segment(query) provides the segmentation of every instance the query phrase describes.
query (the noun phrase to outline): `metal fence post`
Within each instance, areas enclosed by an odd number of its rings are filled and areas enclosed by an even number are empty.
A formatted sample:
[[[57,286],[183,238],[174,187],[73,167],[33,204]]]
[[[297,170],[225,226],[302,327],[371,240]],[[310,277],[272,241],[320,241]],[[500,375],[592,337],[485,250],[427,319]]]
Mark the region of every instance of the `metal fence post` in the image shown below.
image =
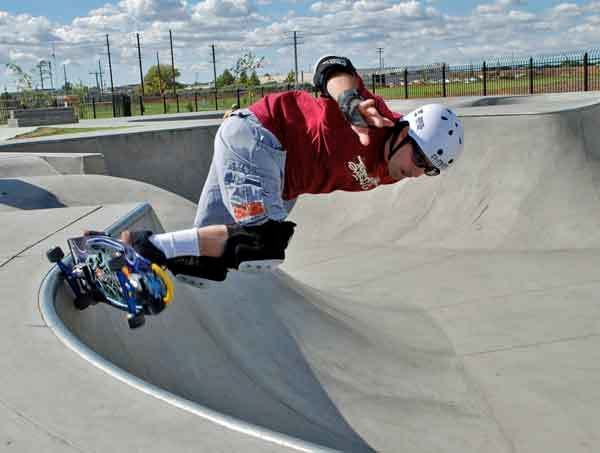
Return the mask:
[[[163,100],[163,109],[165,114],[167,113],[167,109],[166,96],[164,95],[162,96]]]
[[[92,97],[93,116],[93,117],[95,120],[97,116],[96,115],[96,106],[95,97]]]
[[[240,91],[239,86],[236,90],[237,104],[238,108],[241,108],[240,93]]]
[[[584,55],[584,91],[589,91],[589,56],[587,51]]]
[[[376,91],[376,89],[375,74],[373,72],[372,77],[372,91],[374,95]]]
[[[532,94],[534,93],[533,80],[533,59],[534,58],[530,57],[529,64],[529,93]]]
[[[198,112],[198,93],[196,92],[194,93],[195,107],[195,111]]]
[[[175,97],[176,99],[177,113],[180,113],[179,96],[179,94],[176,94]]]
[[[442,74],[443,92],[443,97],[446,97],[446,65],[447,64],[443,63],[442,68]]]
[[[261,97],[264,97],[264,87],[261,87]]]
[[[144,113],[144,109],[143,96],[140,95],[139,98],[140,109],[140,113],[143,117]]]
[[[405,99],[408,99],[409,95],[408,90],[408,70],[409,69],[405,68],[404,73],[404,83]]]
[[[487,66],[485,61],[483,61],[482,71],[483,73],[483,96],[487,96]]]

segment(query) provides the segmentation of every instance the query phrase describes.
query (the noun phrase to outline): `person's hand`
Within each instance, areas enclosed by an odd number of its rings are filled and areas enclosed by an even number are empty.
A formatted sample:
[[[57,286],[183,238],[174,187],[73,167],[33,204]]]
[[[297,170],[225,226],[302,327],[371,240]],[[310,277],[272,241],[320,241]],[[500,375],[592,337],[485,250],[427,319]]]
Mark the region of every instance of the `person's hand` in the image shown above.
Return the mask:
[[[132,246],[132,242],[131,233],[129,230],[125,230],[120,233],[120,235],[119,240],[125,244],[131,246]]]
[[[358,109],[367,124],[371,127],[381,128],[394,126],[394,122],[380,114],[375,105],[375,99],[368,99],[363,101],[358,105]],[[368,146],[370,142],[369,133],[369,127],[362,127],[354,125],[351,125],[352,129],[357,135],[360,141],[363,146]]]

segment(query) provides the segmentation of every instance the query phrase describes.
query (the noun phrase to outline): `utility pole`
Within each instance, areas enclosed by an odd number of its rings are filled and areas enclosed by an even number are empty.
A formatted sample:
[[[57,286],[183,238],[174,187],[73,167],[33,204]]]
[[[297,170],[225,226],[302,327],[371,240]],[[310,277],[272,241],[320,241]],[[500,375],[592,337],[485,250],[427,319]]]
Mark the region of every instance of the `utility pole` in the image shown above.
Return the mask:
[[[54,90],[53,75],[52,69],[52,65],[51,61],[48,61],[47,64],[48,64],[48,68],[50,79],[51,85],[51,89]]]
[[[299,82],[298,73],[298,66],[297,45],[297,31],[293,31],[294,47],[294,51],[295,71],[295,88],[297,91],[298,87],[298,80]]]
[[[101,92],[99,79],[98,75],[99,75],[98,71],[93,71],[95,72],[89,72],[90,75],[95,75],[96,83],[97,88],[99,92]]]
[[[179,113],[180,109],[179,108],[179,100],[177,96],[176,82],[175,67],[174,63],[173,42],[172,32],[173,31],[169,30],[170,42],[171,55],[172,69],[173,94],[176,100],[177,106],[177,112]]]
[[[302,37],[299,32],[294,30],[291,35],[292,40],[292,44],[294,48],[294,86],[297,90],[299,86],[299,81],[298,58],[298,45],[303,43],[299,41],[303,38]]]
[[[109,35],[107,34],[106,33],[107,54],[108,54],[109,70],[110,75],[111,91],[112,104],[113,112],[113,118],[116,117],[116,108],[115,101],[114,88],[113,79],[112,68],[111,57],[109,39]]]
[[[44,90],[44,84],[43,75],[42,66],[44,62],[42,61],[40,61],[38,66],[39,66],[40,75],[41,85],[41,89]]]
[[[218,110],[218,102],[217,81],[216,64],[215,49],[215,45],[213,44],[211,45],[212,49],[213,70],[214,75],[214,79],[215,97],[215,110]]]
[[[157,67],[159,83],[159,92],[161,96],[163,95],[162,84],[162,79],[160,67],[159,53],[158,50],[156,54],[157,62]]]
[[[144,84],[143,75],[142,64],[141,53],[140,42],[139,33],[136,33],[137,41],[138,55],[139,63],[139,67],[141,83],[141,95],[143,98],[144,94]]]
[[[98,62],[99,73],[100,83],[100,94],[103,94],[104,88],[103,75],[103,71],[101,66],[101,62],[99,59]]]
[[[54,62],[54,66],[58,72],[58,67],[56,63],[55,48],[54,42],[52,45],[52,57]],[[52,77],[52,85],[54,89],[54,84],[53,75]],[[58,79],[58,74],[57,77]]]
[[[68,94],[69,90],[69,85],[67,77],[66,66],[67,65],[63,64],[64,77],[65,83],[65,93]]]

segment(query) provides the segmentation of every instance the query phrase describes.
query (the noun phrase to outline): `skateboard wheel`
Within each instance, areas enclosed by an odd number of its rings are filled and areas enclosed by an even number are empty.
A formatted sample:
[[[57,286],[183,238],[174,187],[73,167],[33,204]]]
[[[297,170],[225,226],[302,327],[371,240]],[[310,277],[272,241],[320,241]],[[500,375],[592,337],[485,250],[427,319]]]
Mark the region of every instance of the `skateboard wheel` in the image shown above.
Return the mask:
[[[91,296],[93,300],[92,304],[95,304],[99,302],[106,302],[106,298],[100,289],[94,288],[91,290]]]
[[[60,261],[64,258],[64,253],[60,247],[54,247],[50,249],[49,249],[46,254],[48,260],[53,263],[56,263]]]
[[[166,303],[161,299],[154,298],[150,298],[147,305],[146,306],[148,309],[149,314],[155,315],[158,314],[164,310],[166,306]]]
[[[85,309],[95,302],[93,300],[88,294],[78,295],[74,300],[74,305],[76,309],[80,310],[80,311]]]
[[[110,271],[116,272],[121,270],[127,263],[125,258],[123,255],[119,255],[109,260],[109,265]]]
[[[145,323],[145,318],[143,313],[139,313],[139,314],[131,316],[128,319],[128,323],[130,328],[132,329],[136,329],[144,325]]]

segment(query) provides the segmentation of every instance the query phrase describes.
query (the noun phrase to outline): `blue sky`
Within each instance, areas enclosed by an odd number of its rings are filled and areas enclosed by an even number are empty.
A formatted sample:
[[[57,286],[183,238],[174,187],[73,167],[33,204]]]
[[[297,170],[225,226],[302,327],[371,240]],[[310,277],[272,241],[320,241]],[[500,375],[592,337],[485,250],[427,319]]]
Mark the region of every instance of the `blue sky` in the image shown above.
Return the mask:
[[[300,69],[308,72],[316,59],[325,52],[347,55],[360,67],[373,67],[379,64],[376,48],[383,47],[385,66],[401,66],[436,62],[461,63],[508,55],[523,56],[561,52],[600,46],[600,0],[563,1],[545,0],[256,0],[86,0],[75,2],[68,0],[3,0],[0,4],[0,88],[16,89],[14,76],[5,68],[5,63],[13,62],[29,72],[40,59],[51,59],[56,67],[67,69],[69,79],[90,85],[96,82],[93,73],[99,65],[107,72],[105,34],[110,36],[114,75],[117,84],[136,83],[139,78],[134,33],[141,34],[143,62],[145,69],[154,63],[158,51],[162,62],[169,60],[168,30],[174,30],[176,66],[180,69],[182,82],[207,81],[211,78],[210,44],[216,44],[218,72],[231,67],[239,56],[248,51],[266,58],[263,73],[287,73],[294,65],[289,31],[298,30],[302,38],[299,51]]]
[[[105,0],[89,0],[74,2],[70,0],[55,0],[51,2],[44,0],[3,0],[0,9],[13,14],[22,14],[41,15],[60,22],[67,22],[77,17],[84,16],[90,11],[98,8],[109,2]],[[476,0],[460,0],[450,1],[449,0],[436,2],[438,9],[446,13],[465,13],[473,9],[483,2]],[[529,11],[539,11],[565,2],[558,0],[535,0],[523,5],[522,9]],[[291,6],[285,2],[274,2],[270,5],[266,5],[265,8],[276,12],[280,15],[285,15]],[[311,1],[297,1],[294,10],[300,13],[308,13]]]

